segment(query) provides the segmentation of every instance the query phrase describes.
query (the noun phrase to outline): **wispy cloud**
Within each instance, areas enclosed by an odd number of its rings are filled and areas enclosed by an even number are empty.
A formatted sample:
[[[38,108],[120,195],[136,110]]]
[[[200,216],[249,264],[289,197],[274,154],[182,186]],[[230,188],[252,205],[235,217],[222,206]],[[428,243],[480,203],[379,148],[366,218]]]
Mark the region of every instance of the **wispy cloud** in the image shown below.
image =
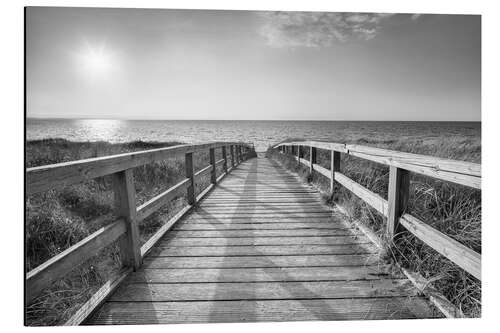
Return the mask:
[[[266,12],[261,15],[267,20],[260,32],[267,40],[268,45],[276,47],[327,47],[339,42],[344,42],[353,39],[369,40],[374,38],[379,32],[382,26],[383,22],[395,14],[379,13],[339,13],[317,12]]]

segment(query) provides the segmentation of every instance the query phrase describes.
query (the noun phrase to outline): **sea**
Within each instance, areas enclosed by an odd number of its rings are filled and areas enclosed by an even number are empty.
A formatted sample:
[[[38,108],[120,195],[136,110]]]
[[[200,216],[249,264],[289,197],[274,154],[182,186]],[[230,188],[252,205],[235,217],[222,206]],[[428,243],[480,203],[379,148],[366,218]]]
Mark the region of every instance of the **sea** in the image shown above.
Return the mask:
[[[270,146],[288,138],[316,140],[326,140],[345,143],[361,140],[368,142],[413,139],[438,139],[444,136],[451,136],[464,137],[476,139],[481,137],[481,122],[423,122],[401,121],[261,121],[249,120],[245,121],[237,120],[132,120],[110,119],[50,119],[28,118],[26,122],[26,140],[36,140],[50,138],[61,138],[73,141],[105,141],[116,143],[135,141],[155,141],[162,142],[199,143],[213,141],[241,141],[253,143],[257,151],[264,151]]]

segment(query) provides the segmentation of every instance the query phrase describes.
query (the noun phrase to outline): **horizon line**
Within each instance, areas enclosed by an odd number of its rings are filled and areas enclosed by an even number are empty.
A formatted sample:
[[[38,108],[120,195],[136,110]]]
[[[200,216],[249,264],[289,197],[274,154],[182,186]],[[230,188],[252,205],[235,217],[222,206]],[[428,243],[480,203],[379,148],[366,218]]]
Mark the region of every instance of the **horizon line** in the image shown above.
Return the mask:
[[[350,122],[361,122],[365,121],[378,122],[406,122],[404,121],[413,122],[481,122],[481,120],[400,120],[374,120],[370,119],[360,120],[338,119],[191,119],[157,118],[129,118],[107,117],[57,117],[35,116],[25,116],[25,120],[32,119],[51,119],[58,120],[56,119],[73,120],[114,120],[137,121],[153,121],[157,120],[164,121],[286,121],[309,122],[313,121],[318,122],[327,121]]]

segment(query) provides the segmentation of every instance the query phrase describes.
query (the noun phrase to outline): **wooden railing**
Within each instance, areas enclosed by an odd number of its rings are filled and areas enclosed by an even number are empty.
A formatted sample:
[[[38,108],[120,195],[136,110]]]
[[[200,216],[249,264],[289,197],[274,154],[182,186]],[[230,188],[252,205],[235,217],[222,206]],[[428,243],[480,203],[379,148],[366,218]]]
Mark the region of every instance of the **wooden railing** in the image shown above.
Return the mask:
[[[196,145],[182,145],[69,162],[30,168],[26,172],[26,196],[79,183],[103,176],[112,175],[116,209],[118,220],[104,227],[27,273],[26,278],[26,303],[28,304],[47,287],[96,254],[101,249],[118,240],[118,243],[124,269],[118,278],[108,282],[76,316],[72,323],[77,323],[113,289],[131,270],[135,270],[141,266],[143,257],[172,226],[179,219],[220,180],[238,164],[252,156],[253,146],[239,142],[218,142]],[[135,188],[133,178],[133,168],[150,163],[156,162],[184,155],[185,159],[185,179],[136,208]],[[183,191],[187,192],[188,205],[159,229],[144,245],[140,246],[138,223],[148,217]],[[210,164],[198,171],[194,172],[193,154],[204,151],[209,151]],[[195,196],[196,179],[210,172],[210,184],[199,195]],[[222,159],[215,161],[215,149],[222,149]],[[216,167],[222,164],[223,173],[216,178]],[[229,168],[227,149],[229,149],[231,166]]]
[[[401,226],[438,252],[481,281],[481,255],[411,215],[405,212],[409,196],[410,178],[408,172],[412,172],[463,185],[477,189],[481,189],[481,164],[439,158],[395,151],[365,146],[314,141],[295,141],[281,143],[273,147],[286,154],[292,154],[296,160],[309,168],[311,173],[315,171],[330,179],[330,185],[333,190],[334,181],[341,184],[376,210],[387,219],[386,232],[388,240],[392,241]],[[388,200],[369,190],[341,173],[340,166],[341,153],[383,164],[389,166]],[[331,151],[330,169],[324,168],[316,163],[317,149]],[[302,151],[306,146],[309,150],[309,161],[303,158]]]

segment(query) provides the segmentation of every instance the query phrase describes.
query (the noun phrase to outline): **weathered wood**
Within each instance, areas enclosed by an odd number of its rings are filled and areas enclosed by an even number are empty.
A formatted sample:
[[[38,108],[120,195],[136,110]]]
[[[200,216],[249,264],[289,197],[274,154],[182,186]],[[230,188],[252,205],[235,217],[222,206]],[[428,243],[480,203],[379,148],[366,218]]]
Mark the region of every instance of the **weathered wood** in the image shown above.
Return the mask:
[[[334,187],[335,176],[335,172],[340,172],[340,157],[341,159],[340,152],[333,150],[329,151],[331,152],[330,157],[331,155],[330,168],[330,190],[333,191]]]
[[[127,227],[127,232],[119,238],[119,245],[122,262],[125,267],[131,267],[135,270],[141,266],[142,260],[140,252],[140,242],[138,224],[135,193],[135,189],[132,168],[113,174],[113,185],[115,200],[115,205],[116,215],[124,219]]]
[[[409,214],[405,214],[398,220],[404,227],[418,238],[438,252],[481,281],[481,255],[472,250],[448,236],[442,233]]]
[[[406,208],[409,198],[410,176],[408,171],[390,165],[388,196],[388,210],[386,228],[387,240],[392,241],[395,235],[398,231],[399,218],[402,216]]]
[[[387,216],[388,207],[387,201],[377,194],[372,192],[356,182],[339,172],[334,172],[335,180],[348,189],[354,194],[363,200],[368,204],[375,209],[384,216]]]
[[[198,237],[202,238],[221,237],[249,237],[253,236],[258,237],[275,237],[279,236],[288,237],[296,236],[300,237],[305,236],[319,236],[340,235],[347,236],[355,234],[357,233],[355,231],[348,229],[332,229],[328,230],[322,229],[285,229],[281,230],[209,230],[205,231],[185,230],[175,230],[170,233],[178,237]]]
[[[186,153],[204,151],[210,148],[218,148],[228,144],[237,145],[246,145],[243,143],[232,143],[217,142],[212,143],[193,145],[182,145],[171,147],[154,149],[122,154],[94,158],[61,163],[30,168],[26,169],[26,195],[29,195],[86,181],[99,177],[115,173],[150,163],[180,156]]]
[[[237,301],[169,302],[147,303],[125,302],[106,304],[100,313],[94,317],[92,324],[134,324],[138,325],[155,324],[225,322],[260,322],[338,320],[368,320],[429,318],[437,316],[429,307],[423,297],[413,297],[379,298],[372,298],[338,299],[300,300],[261,300],[250,302],[245,300]]]
[[[179,195],[181,195],[181,192],[185,190],[190,180],[188,179],[184,179],[164,192],[156,196],[143,204],[137,208],[137,220],[142,221],[156,211],[161,207],[169,202],[174,198]]]
[[[317,151],[315,147],[311,146],[310,149],[310,172],[312,175],[314,168],[314,164],[318,163],[317,162]]]
[[[396,167],[435,178],[479,189],[481,188],[481,165],[475,163],[445,159],[431,156],[413,154],[359,145],[348,145],[310,141],[302,141],[301,144],[317,148],[333,150],[345,153],[357,157],[383,164]],[[298,142],[290,142],[277,145],[276,147],[286,146],[294,144],[298,144]]]
[[[375,249],[371,246],[371,251],[365,249],[359,246],[359,243],[355,242],[354,244],[324,245],[294,245],[272,246],[256,246],[252,245],[248,246],[209,246],[203,247],[199,246],[191,247],[165,247],[155,248],[150,254],[151,257],[199,257],[222,256],[226,257],[241,256],[261,256],[284,255],[316,255],[335,254],[339,255],[375,253]]]
[[[328,245],[351,244],[355,242],[359,244],[365,244],[370,242],[368,239],[361,235],[343,236],[334,236],[300,237],[251,237],[229,238],[219,237],[221,238],[177,238],[169,236],[165,237],[158,247],[169,246],[247,246],[251,245],[258,246],[267,245],[271,246],[290,245]]]
[[[58,254],[26,274],[26,302],[29,304],[44,288],[48,287],[54,282],[61,278],[75,268],[82,264],[88,259],[97,254],[98,250],[103,248],[112,243],[127,231],[127,228],[124,220],[120,219],[100,229],[69,248]]]
[[[421,292],[428,297],[433,304],[448,318],[465,318],[465,317],[461,310],[455,306],[441,293],[435,289],[429,281],[424,278],[418,273],[410,271],[404,268],[401,268],[403,272],[408,278],[417,288]]]
[[[280,230],[287,229],[349,229],[343,226],[329,222],[299,222],[293,223],[271,222],[249,223],[246,219],[241,223],[231,223],[233,222],[225,223],[221,222],[211,223],[196,223],[199,221],[194,221],[190,223],[179,223],[175,228],[175,230],[272,230],[276,229]]]
[[[74,326],[82,324],[98,307],[102,305],[107,298],[111,295],[125,278],[132,272],[132,268],[125,268],[114,277],[105,282],[99,289],[83,306],[79,308],[77,312],[71,316],[71,318],[64,323],[64,326]]]
[[[381,265],[375,265],[371,266],[339,266],[334,268],[330,267],[285,267],[251,268],[203,269],[146,269],[132,274],[128,280],[129,283],[194,283],[201,282],[208,283],[249,282],[283,282],[306,281],[331,281],[372,280],[378,280],[381,276],[388,275],[389,267]]]
[[[185,162],[186,178],[190,180],[189,181],[187,188],[187,200],[189,205],[193,205],[195,202],[195,192],[194,194],[195,186],[194,168],[193,159],[193,153],[186,153],[185,156]]]
[[[236,164],[235,161],[234,149],[234,145],[230,145],[230,150],[231,160],[231,164],[232,168],[234,168]]]
[[[248,300],[271,299],[324,299],[380,297],[411,297],[417,296],[417,291],[407,279],[385,279],[383,280],[357,281],[350,281],[278,282],[230,283],[194,283],[172,284],[130,284],[118,289],[109,299],[115,302],[145,302],[187,301],[214,300],[239,300],[244,299]]]
[[[222,157],[224,161],[223,168],[223,172],[226,173],[228,172],[228,163],[227,156],[226,145],[222,146]]]
[[[302,255],[298,256],[256,256],[226,257],[162,257],[152,258],[146,257],[144,263],[143,267],[148,268],[244,268],[275,267],[325,267],[374,265],[379,262],[378,256],[373,254],[356,254],[354,255],[314,255],[306,256]]]
[[[209,156],[211,168],[211,183],[214,184],[216,183],[216,178],[217,180],[216,173],[216,165],[215,154],[215,150],[214,148],[210,148],[209,152]]]

